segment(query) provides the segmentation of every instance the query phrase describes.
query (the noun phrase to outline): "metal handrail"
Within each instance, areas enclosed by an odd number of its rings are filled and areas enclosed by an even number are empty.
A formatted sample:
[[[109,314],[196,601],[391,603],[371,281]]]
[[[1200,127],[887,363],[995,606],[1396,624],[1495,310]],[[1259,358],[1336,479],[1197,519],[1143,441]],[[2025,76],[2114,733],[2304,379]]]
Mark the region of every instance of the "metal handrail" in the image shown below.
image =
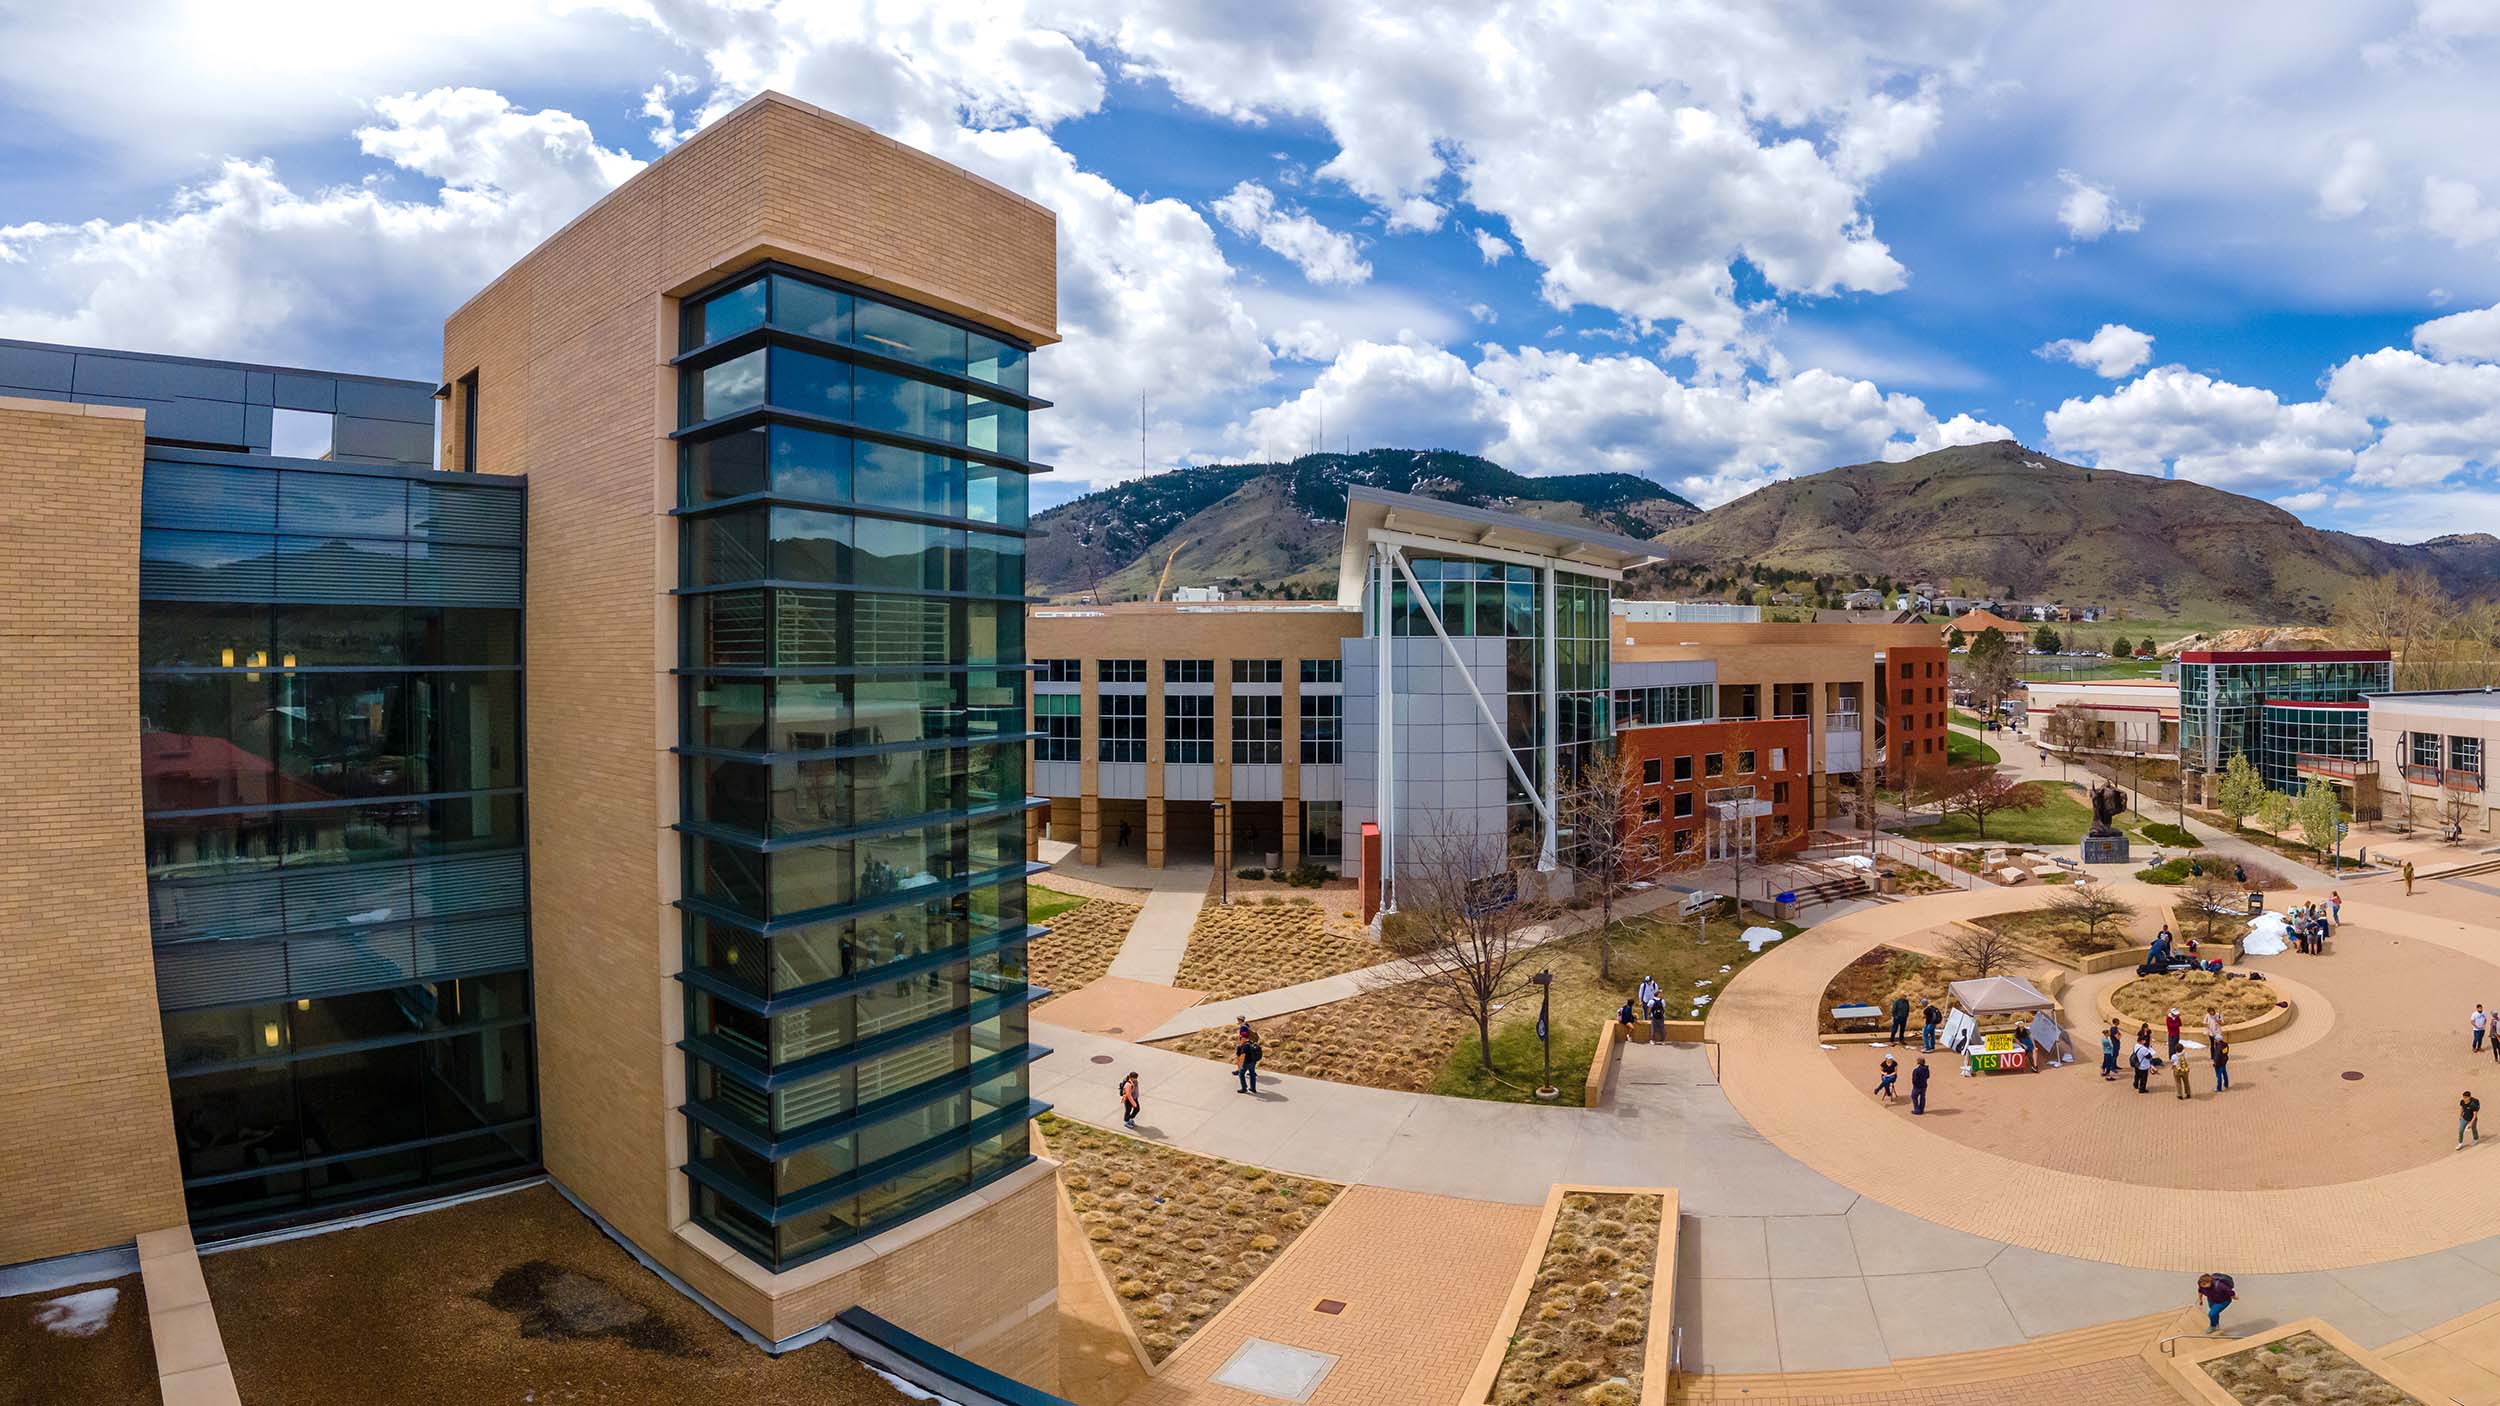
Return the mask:
[[[1671,1335],[1670,1383],[1681,1377],[1681,1349],[1683,1338],[1683,1328],[1681,1324],[1672,1325]]]

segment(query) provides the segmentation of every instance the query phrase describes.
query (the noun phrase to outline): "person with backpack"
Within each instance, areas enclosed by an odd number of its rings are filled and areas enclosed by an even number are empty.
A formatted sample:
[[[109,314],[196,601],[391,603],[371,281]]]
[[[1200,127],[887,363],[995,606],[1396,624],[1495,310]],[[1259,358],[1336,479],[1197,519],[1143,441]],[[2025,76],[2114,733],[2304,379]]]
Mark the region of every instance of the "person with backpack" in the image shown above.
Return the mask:
[[[2479,1145],[2479,1100],[2468,1090],[2461,1095],[2457,1150],[2465,1149],[2467,1133],[2471,1131],[2474,1141]]]
[[[2152,1050],[2148,1034],[2140,1037],[2131,1057],[2134,1072],[2133,1087],[2135,1092],[2142,1093],[2148,1092],[2149,1077],[2151,1071],[2158,1061]]]
[[[2235,1300],[2236,1292],[2232,1276],[2220,1273],[2209,1273],[2198,1276],[2197,1295],[2207,1314],[2209,1330],[2218,1332],[2221,1312]]]
[[[1237,1047],[1236,1056],[1237,1092],[1256,1095],[1258,1079],[1257,1068],[1263,1054],[1263,1049],[1254,1033],[1244,1033]]]
[[[1141,1110],[1140,1091],[1140,1075],[1132,1070],[1121,1081],[1118,1087],[1124,1128],[1135,1130],[1136,1119]]]
[[[2228,1090],[2230,1086],[2228,1067],[2229,1053],[2229,1041],[2217,1034],[2211,1042],[2209,1057],[2213,1067],[2215,1089],[2217,1093]]]
[[[1926,1052],[1934,1052],[1939,1031],[1944,1016],[1931,999],[1925,1005],[1922,1018],[1923,1026],[1923,1047]]]

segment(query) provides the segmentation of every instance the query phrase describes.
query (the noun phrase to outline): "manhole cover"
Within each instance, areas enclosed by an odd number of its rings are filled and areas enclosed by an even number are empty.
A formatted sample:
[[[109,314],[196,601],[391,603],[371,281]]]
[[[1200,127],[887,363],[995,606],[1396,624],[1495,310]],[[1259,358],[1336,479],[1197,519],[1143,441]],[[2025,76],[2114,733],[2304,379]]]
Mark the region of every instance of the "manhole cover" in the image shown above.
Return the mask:
[[[2346,1081],[2361,1081],[2365,1076],[2361,1071],[2342,1071],[2340,1078]]]
[[[1347,1306],[1344,1301],[1333,1299],[1321,1299],[1315,1306],[1315,1312],[1327,1315],[1341,1315]]]
[[[1114,1057],[1107,1055],[1099,1054],[1091,1057],[1091,1062],[1100,1065],[1108,1065],[1114,1063]]]
[[[1124,1027],[1107,1027],[1099,1033],[1108,1034],[1120,1034],[1124,1033]]]

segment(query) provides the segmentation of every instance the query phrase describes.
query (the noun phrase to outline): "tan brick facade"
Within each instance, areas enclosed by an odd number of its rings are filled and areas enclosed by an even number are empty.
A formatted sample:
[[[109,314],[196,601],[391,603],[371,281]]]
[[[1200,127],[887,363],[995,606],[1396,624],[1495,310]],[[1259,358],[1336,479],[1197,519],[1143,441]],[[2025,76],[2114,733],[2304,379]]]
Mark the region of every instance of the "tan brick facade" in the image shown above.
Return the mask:
[[[9,664],[0,674],[0,995],[0,1185],[9,1188],[8,1214],[0,1219],[0,1265],[112,1246],[185,1220],[156,994],[145,885],[138,713],[138,570],[143,411],[0,398],[0,562],[0,643]]]
[[[944,1322],[918,1309],[916,1270],[872,1265],[842,1276],[826,1261],[775,1278],[724,1267],[689,1229],[684,1161],[682,997],[672,977],[681,955],[675,763],[677,626],[675,505],[676,297],[766,258],[825,272],[1046,342],[1055,336],[1055,221],[1048,210],[831,114],[768,93],[712,125],[591,208],[458,310],[445,325],[444,380],[478,376],[478,470],[531,476],[528,605],[532,908],[544,1157],[548,1171],[648,1253],[757,1330],[783,1337],[857,1301],[906,1323],[917,1313],[941,1344],[1046,1387],[1047,1361],[1008,1360],[1008,1339],[970,1350],[964,1324],[1018,1323],[1028,1294],[1013,1233],[980,1231],[1000,1248],[955,1257],[984,1271],[949,1283],[962,1300]],[[1043,1242],[1032,1256],[1035,1285],[1051,1282],[1054,1252]],[[461,427],[457,413],[444,417],[445,462],[457,460]],[[1016,1218],[1011,1207],[984,1207],[986,1218]]]

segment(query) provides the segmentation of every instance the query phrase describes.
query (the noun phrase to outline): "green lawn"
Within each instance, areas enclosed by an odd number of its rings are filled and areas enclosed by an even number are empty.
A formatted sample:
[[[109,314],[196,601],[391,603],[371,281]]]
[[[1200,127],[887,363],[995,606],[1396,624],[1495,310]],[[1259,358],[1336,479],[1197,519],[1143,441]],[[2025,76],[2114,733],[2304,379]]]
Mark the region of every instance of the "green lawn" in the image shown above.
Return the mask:
[[[1974,765],[1999,765],[2002,760],[2000,753],[1985,741],[1958,731],[1948,731],[1948,764],[1953,766]]]
[[[1956,726],[1967,728],[1976,731],[1984,731],[1986,721],[1959,708],[1948,708],[1949,722]]]
[[[1040,923],[1076,907],[1087,901],[1084,897],[1070,894],[1036,883],[1027,886],[1027,922]]]
[[[1541,966],[1553,972],[1551,1031],[1554,1081],[1562,1094],[1554,1103],[1580,1106],[1599,1034],[1646,974],[1658,979],[1672,1019],[1689,1019],[1694,995],[1715,995],[1754,957],[1739,938],[1747,926],[1772,926],[1793,937],[1798,928],[1751,912],[1741,919],[1713,917],[1706,924],[1707,941],[1698,940],[1697,924],[1669,913],[1614,923],[1612,981],[1599,981],[1595,933],[1583,934],[1537,950],[1519,975],[1523,979]],[[1543,1076],[1542,1051],[1535,1034],[1538,993],[1530,986],[1509,1000],[1494,1022],[1494,1076],[1483,1070],[1474,1033],[1464,1035],[1432,1088],[1437,1094],[1516,1102],[1537,1102],[1532,1091]]]
[[[2077,788],[2067,784],[2035,781],[2024,785],[2047,793],[2047,803],[2031,811],[1999,813],[1989,816],[1984,837],[1966,814],[1948,816],[1929,824],[1903,827],[1903,832],[1932,843],[1963,843],[1981,840],[2044,846],[2078,844],[2092,823],[2092,812]],[[2115,821],[2120,829],[2133,832],[2146,822],[2146,818],[2128,810]]]

